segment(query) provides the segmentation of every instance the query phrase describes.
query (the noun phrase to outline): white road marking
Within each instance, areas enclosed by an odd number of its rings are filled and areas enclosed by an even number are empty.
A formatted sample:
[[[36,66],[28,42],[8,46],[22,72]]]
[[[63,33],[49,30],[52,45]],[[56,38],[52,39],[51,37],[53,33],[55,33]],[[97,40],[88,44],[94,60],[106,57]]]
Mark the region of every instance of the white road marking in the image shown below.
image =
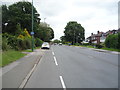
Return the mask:
[[[55,56],[54,55],[54,60],[56,65],[58,65],[57,61]]]
[[[61,84],[62,82],[62,88],[63,86],[64,90],[66,90],[66,87],[63,79],[62,76],[58,76],[60,77]]]
[[[35,69],[37,65],[38,64],[35,64],[31,71],[29,73],[23,81],[19,87],[20,88],[24,88],[24,87],[26,84],[28,80],[32,74]]]
[[[52,53],[54,55],[55,55],[53,51]]]

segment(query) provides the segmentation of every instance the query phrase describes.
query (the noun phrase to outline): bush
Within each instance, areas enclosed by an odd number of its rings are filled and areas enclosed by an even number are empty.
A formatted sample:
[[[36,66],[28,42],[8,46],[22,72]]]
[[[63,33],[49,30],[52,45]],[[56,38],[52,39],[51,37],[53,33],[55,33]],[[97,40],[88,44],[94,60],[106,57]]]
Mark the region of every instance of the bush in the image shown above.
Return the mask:
[[[2,38],[2,50],[4,51],[8,51],[6,50],[10,49],[10,45],[9,47],[8,42],[6,38],[4,38],[6,37]]]
[[[95,45],[97,49],[98,47],[99,49],[104,47],[104,46],[100,44],[97,44]]]
[[[28,38],[24,40],[24,42],[26,45],[26,49],[30,49],[32,45],[31,43],[31,39]]]
[[[118,34],[110,35],[106,38],[105,42],[105,46],[108,48],[120,49],[120,43],[119,45],[120,37],[120,33]]]
[[[17,37],[10,35],[6,33],[1,36],[4,38],[6,38],[8,43],[7,43],[12,49],[16,49],[17,50],[18,49],[17,44]]]
[[[17,50],[21,50],[30,49],[31,47],[31,39],[29,38],[21,39],[14,36],[10,35],[6,33],[2,35],[4,39],[5,38],[6,38],[8,42],[7,44],[13,49]]]
[[[87,46],[91,44],[88,43],[84,43],[81,45]]]
[[[41,46],[43,42],[41,39],[37,38],[36,37],[35,42],[36,47]]]
[[[79,43],[75,43],[76,47],[77,46],[81,45]]]
[[[19,47],[18,50],[23,50],[32,48],[31,47],[31,40],[30,39],[26,39],[22,40],[23,39],[18,39],[17,42],[17,46]]]

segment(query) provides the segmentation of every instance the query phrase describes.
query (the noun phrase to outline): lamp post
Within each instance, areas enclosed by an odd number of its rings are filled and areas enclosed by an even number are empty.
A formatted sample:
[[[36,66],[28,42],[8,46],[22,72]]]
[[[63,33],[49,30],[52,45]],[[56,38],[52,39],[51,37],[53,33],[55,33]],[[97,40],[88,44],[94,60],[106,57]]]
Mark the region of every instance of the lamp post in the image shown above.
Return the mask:
[[[33,12],[33,0],[32,1],[32,33],[31,31],[32,39],[32,53],[34,50],[34,34],[33,25],[34,21]]]

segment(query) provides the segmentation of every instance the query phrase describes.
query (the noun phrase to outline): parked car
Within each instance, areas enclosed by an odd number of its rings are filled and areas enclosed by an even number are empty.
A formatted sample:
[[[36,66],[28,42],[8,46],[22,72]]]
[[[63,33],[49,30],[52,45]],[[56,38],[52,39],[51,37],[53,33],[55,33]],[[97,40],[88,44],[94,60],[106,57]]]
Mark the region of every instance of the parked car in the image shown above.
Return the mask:
[[[59,43],[59,45],[62,45],[62,43]]]
[[[41,49],[50,49],[50,46],[48,42],[44,42],[41,47]]]

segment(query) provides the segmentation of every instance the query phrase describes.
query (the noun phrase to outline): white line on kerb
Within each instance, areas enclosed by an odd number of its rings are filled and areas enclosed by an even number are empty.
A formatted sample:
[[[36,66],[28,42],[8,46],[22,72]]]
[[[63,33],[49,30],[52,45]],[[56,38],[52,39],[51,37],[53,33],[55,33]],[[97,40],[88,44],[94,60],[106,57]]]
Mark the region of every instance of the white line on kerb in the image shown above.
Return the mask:
[[[52,53],[54,55],[55,55],[53,51]]]
[[[54,60],[56,65],[58,65],[57,61],[55,56],[54,55]]]
[[[62,76],[58,76],[60,77],[61,84],[62,82],[62,88],[63,86],[64,90],[66,90],[66,87],[63,79]]]

